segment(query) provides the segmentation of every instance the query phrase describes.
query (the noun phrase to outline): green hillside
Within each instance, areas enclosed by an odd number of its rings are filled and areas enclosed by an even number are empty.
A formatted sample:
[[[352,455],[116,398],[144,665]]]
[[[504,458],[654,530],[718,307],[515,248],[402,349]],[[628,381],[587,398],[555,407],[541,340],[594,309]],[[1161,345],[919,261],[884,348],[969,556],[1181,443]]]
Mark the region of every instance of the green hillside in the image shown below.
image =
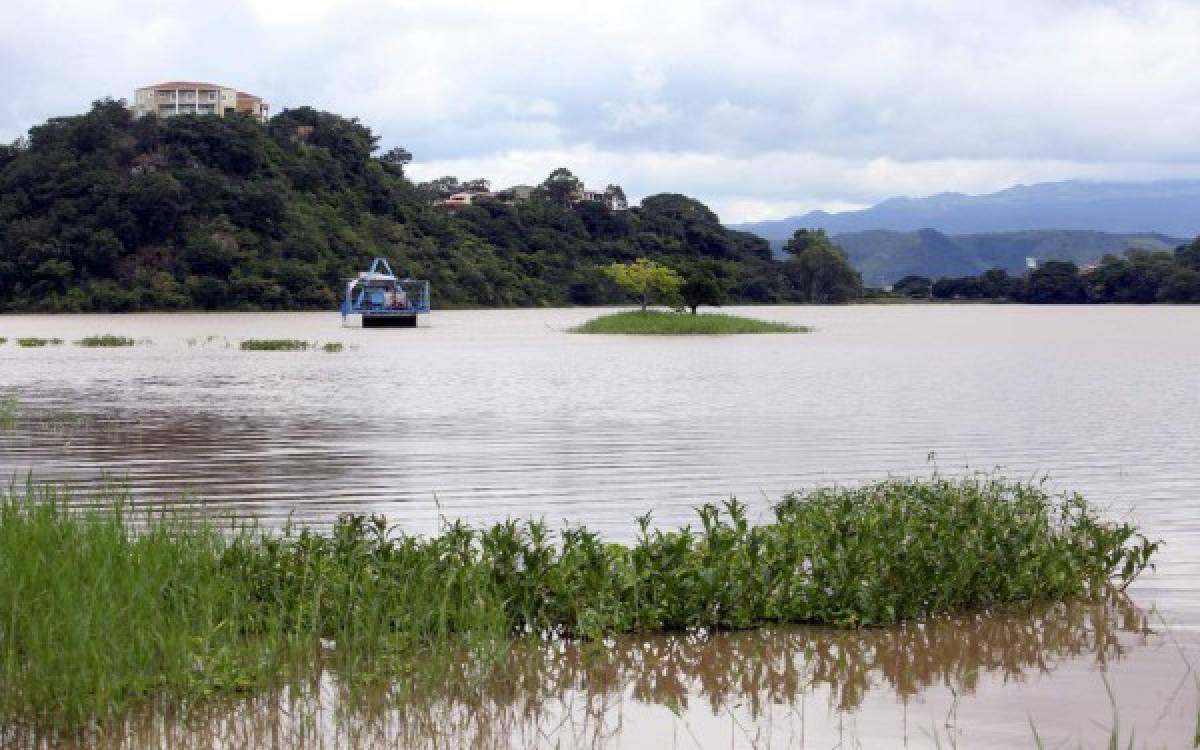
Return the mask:
[[[624,295],[598,268],[644,256],[682,268],[703,262],[725,274],[733,301],[770,302],[799,299],[797,275],[773,257],[767,243],[754,235],[725,229],[707,207],[680,194],[655,195],[629,211],[613,211],[596,202],[574,203],[551,190],[538,190],[530,200],[514,205],[490,199],[450,212],[430,187],[416,185],[403,174],[408,155],[400,149],[375,157],[377,137],[361,122],[308,108],[285,110],[264,126],[247,117],[189,116],[133,119],[122,103],[104,99],[83,115],[55,119],[31,129],[28,138],[0,148],[0,311],[116,311],[194,309],[335,309],[343,281],[379,254],[390,259],[396,271],[432,280],[435,307],[591,304],[625,301]]]

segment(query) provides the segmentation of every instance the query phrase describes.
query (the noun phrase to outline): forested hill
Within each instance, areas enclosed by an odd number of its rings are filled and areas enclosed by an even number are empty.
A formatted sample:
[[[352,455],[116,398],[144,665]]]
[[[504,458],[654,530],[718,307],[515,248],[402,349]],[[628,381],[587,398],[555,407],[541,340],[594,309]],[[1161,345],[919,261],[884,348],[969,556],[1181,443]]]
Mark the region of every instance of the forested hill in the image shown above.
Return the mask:
[[[343,281],[378,255],[389,257],[397,271],[432,280],[435,306],[530,306],[618,302],[625,298],[598,268],[608,263],[648,257],[682,268],[699,262],[726,272],[732,300],[762,302],[802,299],[803,282],[756,235],[724,229],[711,210],[681,195],[656,195],[628,211],[613,211],[596,202],[573,202],[545,188],[516,206],[490,198],[452,212],[403,174],[408,154],[398,149],[376,158],[376,136],[358,121],[306,108],[282,111],[265,126],[247,117],[188,116],[134,119],[120,102],[103,99],[84,115],[54,119],[30,130],[28,138],[0,148],[0,311],[116,311],[190,309],[335,309]]]

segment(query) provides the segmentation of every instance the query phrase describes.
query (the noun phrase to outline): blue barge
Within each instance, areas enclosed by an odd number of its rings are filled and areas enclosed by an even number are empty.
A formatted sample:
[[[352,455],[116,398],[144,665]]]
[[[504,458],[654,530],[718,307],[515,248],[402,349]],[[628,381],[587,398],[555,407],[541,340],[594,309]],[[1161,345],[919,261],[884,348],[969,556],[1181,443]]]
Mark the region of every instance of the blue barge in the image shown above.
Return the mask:
[[[356,278],[347,281],[345,295],[341,307],[343,326],[368,328],[383,327],[425,327],[429,326],[430,300],[430,283],[425,280],[397,277],[384,257],[376,257],[367,272],[360,272]]]

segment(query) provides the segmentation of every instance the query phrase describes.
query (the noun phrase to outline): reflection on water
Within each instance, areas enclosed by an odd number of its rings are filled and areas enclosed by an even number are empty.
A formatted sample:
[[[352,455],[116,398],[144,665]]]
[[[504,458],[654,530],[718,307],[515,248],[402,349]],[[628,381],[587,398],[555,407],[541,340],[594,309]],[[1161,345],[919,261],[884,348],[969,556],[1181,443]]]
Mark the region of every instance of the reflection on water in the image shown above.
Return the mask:
[[[752,746],[802,738],[830,717],[856,712],[870,694],[891,696],[895,705],[907,706],[932,688],[950,688],[957,696],[974,696],[983,681],[1009,682],[1108,665],[1143,647],[1154,637],[1146,616],[1121,594],[1102,602],[1047,605],[974,616],[936,618],[926,623],[860,631],[791,627],[729,633],[632,637],[608,644],[517,646],[485,660],[464,656],[420,660],[407,678],[371,688],[351,687],[340,678],[335,653],[321,676],[281,691],[229,705],[199,707],[183,715],[160,711],[95,740],[107,746],[378,746],[382,747],[639,746],[642,726],[670,719],[678,734],[708,747],[714,722],[725,732],[732,726],[734,744]],[[1083,723],[1104,715],[1069,717]],[[898,725],[886,728],[895,737],[903,731]]]
[[[519,737],[513,744],[551,744],[540,732],[571,745],[618,731],[625,746],[732,743],[785,745],[796,733],[823,747],[854,736],[866,747],[891,747],[898,726],[945,729],[951,708],[974,746],[1028,744],[1031,716],[1046,734],[1062,726],[1092,728],[1108,711],[1101,662],[1142,743],[1173,747],[1191,739],[1196,719],[1171,698],[1200,639],[1200,404],[1195,388],[1200,365],[1200,307],[913,306],[775,307],[740,312],[818,328],[812,335],[681,338],[572,336],[561,331],[595,314],[588,310],[435,312],[433,328],[401,332],[340,329],[336,314],[0,316],[0,336],[38,335],[71,341],[96,332],[152,339],[153,345],[117,350],[0,347],[0,390],[15,389],[22,403],[14,430],[0,430],[0,473],[90,484],[107,471],[126,480],[139,499],[207,503],[278,525],[289,519],[321,527],[343,512],[382,513],[411,533],[435,531],[440,514],[481,524],[521,515],[585,525],[617,540],[632,536],[634,516],[650,511],[666,527],[691,522],[696,504],[736,496],[759,515],[785,492],[824,482],[856,482],[927,471],[930,451],[946,473],[966,465],[1022,478],[1041,472],[1166,541],[1155,571],[1134,584],[1134,599],[1161,612],[1182,644],[1179,651],[1121,619],[1120,607],[1089,623],[1087,613],[945,622],[847,636],[810,630],[621,642],[608,673],[567,651],[531,675],[553,687],[500,700],[495,691],[421,705],[380,698],[382,709],[365,713],[390,737],[438,737],[415,726],[468,726],[450,737]],[[273,696],[291,712],[271,713],[255,700],[194,725],[190,741],[210,731],[342,737],[338,680],[330,675],[314,696]],[[342,354],[240,352],[235,342],[250,337],[342,340]],[[174,738],[182,726],[159,715],[155,736]],[[1095,744],[1069,733],[1068,746]]]

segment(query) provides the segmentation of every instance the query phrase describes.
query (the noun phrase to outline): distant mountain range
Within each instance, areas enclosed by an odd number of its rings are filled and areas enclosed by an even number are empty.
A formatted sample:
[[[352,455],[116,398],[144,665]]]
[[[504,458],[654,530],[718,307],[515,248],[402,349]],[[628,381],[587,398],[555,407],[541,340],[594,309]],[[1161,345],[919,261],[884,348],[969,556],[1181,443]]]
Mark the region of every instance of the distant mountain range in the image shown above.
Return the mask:
[[[1023,267],[1025,257],[1093,262],[1106,254],[1136,247],[1167,250],[1200,233],[1200,180],[1174,180],[1147,182],[1072,181],[1018,186],[986,195],[944,193],[924,198],[893,198],[863,210],[834,213],[815,211],[801,216],[732,226],[765,237],[777,250],[798,228],[822,228],[837,238],[869,285],[889,283],[913,272],[931,277],[972,274],[997,266],[1015,271]]]
[[[898,232],[887,230],[873,230],[840,234],[835,239],[847,252],[852,263],[861,273],[866,286],[879,286],[892,283],[910,274],[931,277],[976,275],[991,268],[1004,268],[1015,275],[1024,269],[1026,258],[1068,260],[1083,264],[1095,262],[1108,253],[1118,254],[1128,249],[1171,250],[1188,241],[1156,233],[1136,234],[1118,234],[1078,230],[1039,230],[1019,232],[948,235],[931,228],[913,232]]]

